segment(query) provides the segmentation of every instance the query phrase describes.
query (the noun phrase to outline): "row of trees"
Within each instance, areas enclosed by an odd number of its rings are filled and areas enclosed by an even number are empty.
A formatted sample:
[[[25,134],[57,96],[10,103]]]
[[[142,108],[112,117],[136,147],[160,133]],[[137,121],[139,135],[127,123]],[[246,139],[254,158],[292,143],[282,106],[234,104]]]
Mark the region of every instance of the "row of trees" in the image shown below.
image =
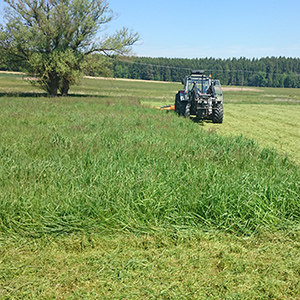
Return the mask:
[[[196,59],[162,58],[138,57],[131,57],[131,59],[126,61],[114,61],[113,66],[113,77],[122,78],[142,79],[149,80],[170,81],[179,82],[186,75],[190,74],[190,70],[204,70],[214,78],[220,79],[223,85],[237,85],[265,87],[287,87],[300,88],[300,58],[270,57],[258,59],[237,58],[227,59],[216,59],[212,58]]]

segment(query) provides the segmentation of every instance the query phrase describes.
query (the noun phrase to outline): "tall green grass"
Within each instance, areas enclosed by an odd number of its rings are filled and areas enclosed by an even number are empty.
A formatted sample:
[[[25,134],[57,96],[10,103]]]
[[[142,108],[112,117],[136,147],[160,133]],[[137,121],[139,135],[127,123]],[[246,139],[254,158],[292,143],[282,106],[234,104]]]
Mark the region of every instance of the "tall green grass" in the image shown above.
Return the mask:
[[[1,122],[0,147],[0,231],[37,236],[47,233],[59,234],[82,231],[87,232],[106,232],[127,230],[142,232],[157,228],[179,229],[186,228],[198,228],[206,230],[220,230],[249,234],[261,229],[276,229],[299,228],[300,214],[300,169],[285,157],[277,154],[274,150],[260,148],[254,140],[238,137],[222,137],[172,113],[168,113],[141,106],[139,100],[146,93],[107,95],[100,92],[98,96],[60,98],[0,97],[0,118]]]

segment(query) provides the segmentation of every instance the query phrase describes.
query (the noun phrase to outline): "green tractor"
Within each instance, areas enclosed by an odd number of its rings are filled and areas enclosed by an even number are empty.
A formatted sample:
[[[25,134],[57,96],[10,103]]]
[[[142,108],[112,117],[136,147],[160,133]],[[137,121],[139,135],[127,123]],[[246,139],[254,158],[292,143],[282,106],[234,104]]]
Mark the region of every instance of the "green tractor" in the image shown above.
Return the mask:
[[[183,116],[189,118],[193,116],[198,120],[212,120],[213,123],[223,123],[223,96],[221,88],[220,81],[212,79],[208,76],[204,75],[204,71],[192,71],[191,75],[185,77],[182,81],[184,85],[184,90],[180,90],[176,95],[175,100],[175,112],[177,112],[179,116]]]

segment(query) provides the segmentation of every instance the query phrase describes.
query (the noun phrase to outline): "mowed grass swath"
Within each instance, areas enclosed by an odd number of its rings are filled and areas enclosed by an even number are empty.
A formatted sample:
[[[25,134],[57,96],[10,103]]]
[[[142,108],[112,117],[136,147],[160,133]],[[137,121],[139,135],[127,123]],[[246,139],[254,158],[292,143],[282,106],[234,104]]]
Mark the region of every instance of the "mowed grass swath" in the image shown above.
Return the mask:
[[[13,232],[34,236],[50,233],[60,234],[74,232],[107,232],[127,230],[141,232],[148,232],[155,228],[221,230],[249,234],[261,229],[299,228],[300,212],[299,167],[287,157],[280,155],[274,150],[260,147],[254,140],[238,136],[225,137],[172,113],[166,113],[146,107],[140,103],[168,100],[179,85],[173,84],[114,81],[87,79],[72,92],[82,95],[63,98],[1,96],[0,101],[1,108],[0,183],[0,228],[2,232]],[[2,83],[6,80],[2,74]]]
[[[290,156],[296,163],[300,164],[300,93],[299,89],[262,88],[239,88],[225,87],[224,93],[226,97],[226,119],[223,126],[216,127],[206,122],[205,126],[215,130],[220,134],[228,136],[243,134],[246,137],[253,139],[258,142],[261,146],[275,148],[280,154]]]

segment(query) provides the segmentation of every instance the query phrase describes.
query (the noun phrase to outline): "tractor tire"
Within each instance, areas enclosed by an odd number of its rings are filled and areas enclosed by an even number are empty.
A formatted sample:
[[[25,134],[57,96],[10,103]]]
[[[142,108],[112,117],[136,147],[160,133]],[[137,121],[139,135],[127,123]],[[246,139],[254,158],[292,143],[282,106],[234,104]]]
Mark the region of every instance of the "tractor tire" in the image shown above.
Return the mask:
[[[179,93],[177,93],[175,99],[175,112],[180,116],[181,105],[180,102],[180,97]]]
[[[219,124],[223,123],[223,106],[224,105],[220,104],[214,109],[213,108],[212,122],[215,123],[219,123]]]
[[[184,114],[185,118],[190,118],[190,114],[191,104],[189,101],[186,105],[185,109],[185,113]]]
[[[185,114],[187,103],[186,101],[179,101],[179,107],[178,105],[179,109],[179,116],[185,116]]]

